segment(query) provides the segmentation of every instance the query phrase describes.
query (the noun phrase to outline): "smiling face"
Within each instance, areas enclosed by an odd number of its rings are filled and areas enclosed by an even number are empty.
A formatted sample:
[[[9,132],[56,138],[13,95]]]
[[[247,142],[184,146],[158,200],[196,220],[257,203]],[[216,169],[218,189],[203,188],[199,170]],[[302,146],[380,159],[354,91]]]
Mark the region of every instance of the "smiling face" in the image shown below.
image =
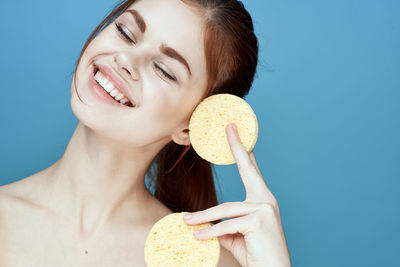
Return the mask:
[[[185,145],[189,144],[187,132],[190,116],[205,92],[207,80],[203,41],[203,31],[204,21],[197,11],[179,0],[140,0],[132,4],[128,9],[105,28],[91,41],[81,58],[76,74],[76,88],[73,79],[71,89],[71,106],[74,114],[81,122],[98,133],[126,145],[135,146],[144,146],[159,141],[165,142],[173,139],[176,143]],[[135,107],[127,107],[111,99],[94,79],[94,72],[98,66],[102,75],[108,77],[108,81],[119,91],[134,102]]]

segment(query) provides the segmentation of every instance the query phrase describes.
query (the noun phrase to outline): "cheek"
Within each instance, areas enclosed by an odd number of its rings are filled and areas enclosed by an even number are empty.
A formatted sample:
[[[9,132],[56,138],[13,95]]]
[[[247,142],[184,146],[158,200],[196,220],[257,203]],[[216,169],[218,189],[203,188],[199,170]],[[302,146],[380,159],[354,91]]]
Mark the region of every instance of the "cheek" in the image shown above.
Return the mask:
[[[147,119],[152,121],[158,125],[165,125],[162,127],[170,130],[176,128],[182,121],[185,117],[187,112],[185,108],[186,102],[179,93],[177,93],[179,89],[173,88],[162,88],[155,90],[147,90],[147,92],[151,91],[151,94],[144,95],[145,97],[143,100],[144,114],[146,114]],[[177,92],[173,92],[174,89]]]
[[[160,93],[152,95],[148,98],[148,102],[143,104],[146,105],[148,112],[150,118],[158,122],[159,123],[163,123],[164,121],[168,122],[171,121],[172,117],[176,109],[176,105],[175,107],[171,98],[170,100],[170,96],[169,96],[164,93]]]
[[[150,119],[157,122],[157,124],[166,126],[169,130],[173,130],[177,127],[182,127],[181,124],[188,122],[193,111],[196,105],[199,101],[204,91],[201,84],[194,83],[181,88],[167,86],[163,86],[163,82],[158,82],[159,77],[151,77],[151,79],[146,75],[145,79],[143,80],[144,84],[142,91],[144,99],[142,99],[145,110],[143,113]]]
[[[106,55],[115,51],[119,51],[121,44],[118,40],[117,38],[112,31],[112,25],[109,25],[108,27],[104,29],[90,42],[82,56],[82,60],[84,57],[87,61],[91,60],[95,57],[101,55]]]

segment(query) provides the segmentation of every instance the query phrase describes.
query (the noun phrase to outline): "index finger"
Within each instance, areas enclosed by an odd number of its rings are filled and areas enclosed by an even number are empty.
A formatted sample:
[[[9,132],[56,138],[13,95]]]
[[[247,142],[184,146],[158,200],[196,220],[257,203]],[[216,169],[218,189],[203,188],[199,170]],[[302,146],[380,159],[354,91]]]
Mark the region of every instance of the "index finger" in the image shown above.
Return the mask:
[[[251,159],[249,154],[241,142],[240,137],[234,124],[235,123],[231,123],[227,125],[226,130],[227,137],[233,156],[235,160],[241,177],[245,187],[247,193],[256,192],[258,187],[260,186],[260,182],[262,182],[263,186],[266,186],[258,170],[257,166],[254,165]]]

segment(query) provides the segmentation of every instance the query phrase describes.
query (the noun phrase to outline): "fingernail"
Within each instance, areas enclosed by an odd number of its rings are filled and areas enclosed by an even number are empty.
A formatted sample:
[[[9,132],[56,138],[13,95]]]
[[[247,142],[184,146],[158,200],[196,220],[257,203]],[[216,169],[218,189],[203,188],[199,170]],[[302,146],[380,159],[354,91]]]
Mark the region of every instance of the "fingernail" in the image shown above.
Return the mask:
[[[189,214],[185,214],[184,217],[185,219],[189,219],[192,218],[192,214],[188,213]]]
[[[237,132],[237,129],[235,124],[233,123],[231,123],[231,129],[236,132]]]

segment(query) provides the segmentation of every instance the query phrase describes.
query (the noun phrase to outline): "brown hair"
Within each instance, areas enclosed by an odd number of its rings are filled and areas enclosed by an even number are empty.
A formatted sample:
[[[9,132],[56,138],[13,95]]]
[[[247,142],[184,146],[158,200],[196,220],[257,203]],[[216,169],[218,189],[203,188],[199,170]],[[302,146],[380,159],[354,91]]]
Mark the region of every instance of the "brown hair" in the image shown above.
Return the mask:
[[[221,93],[229,93],[243,98],[249,91],[253,81],[258,61],[258,40],[254,33],[253,25],[251,17],[240,1],[234,0],[180,0],[186,4],[196,7],[205,18],[204,33],[204,44],[207,74],[207,86],[203,99],[211,95]],[[197,155],[191,145],[185,146],[179,145],[171,140],[155,157],[147,173],[154,196],[174,212],[203,210],[218,204],[213,177],[215,170],[211,164]],[[124,0],[117,4],[112,10],[101,22],[91,34],[85,44],[77,61],[76,69],[85,50],[89,44],[104,27],[106,27],[136,1],[134,0]]]

